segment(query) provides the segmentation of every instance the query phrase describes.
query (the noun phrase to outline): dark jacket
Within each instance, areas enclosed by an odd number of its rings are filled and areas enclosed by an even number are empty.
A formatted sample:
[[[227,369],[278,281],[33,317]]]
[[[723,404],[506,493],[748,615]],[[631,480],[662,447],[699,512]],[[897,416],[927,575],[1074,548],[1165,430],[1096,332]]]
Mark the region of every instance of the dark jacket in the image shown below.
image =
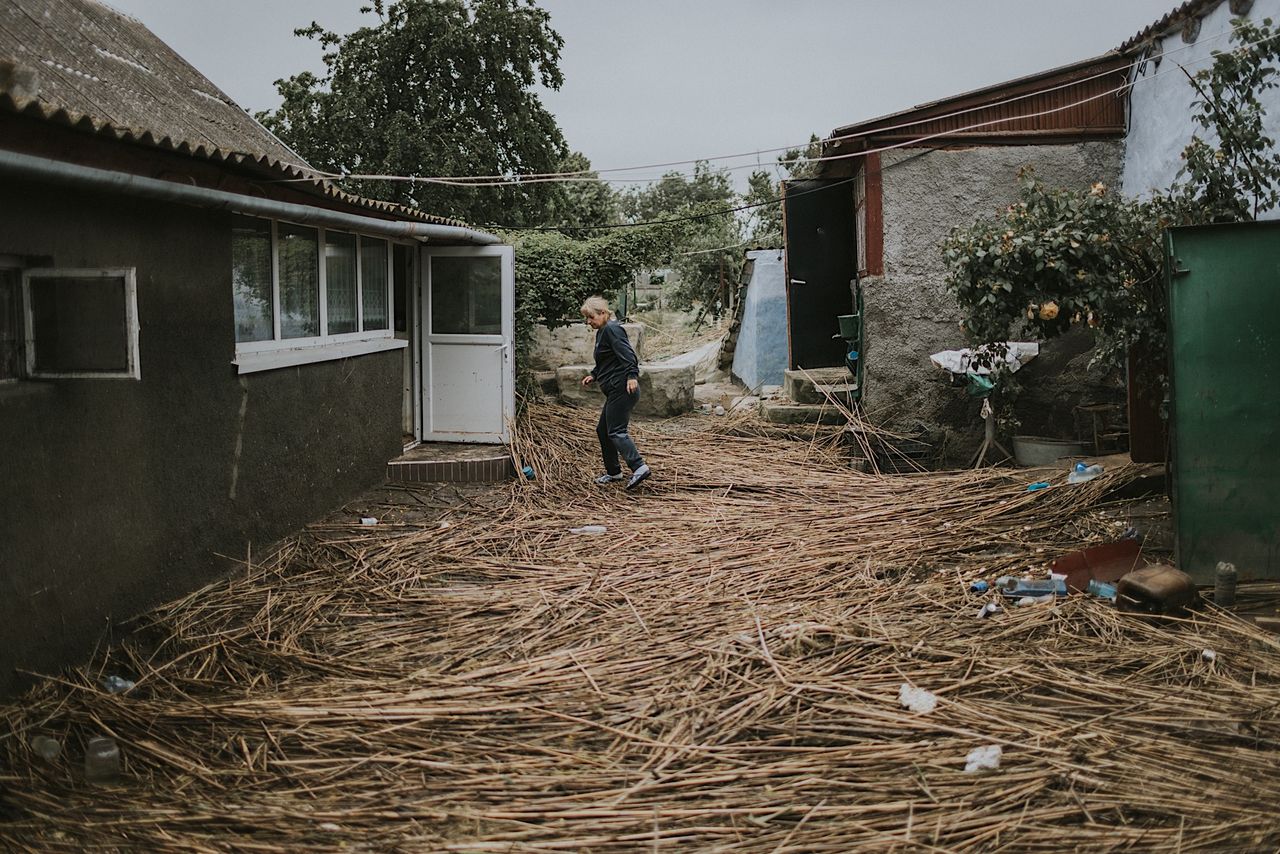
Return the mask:
[[[594,379],[606,393],[612,390],[624,387],[627,379],[639,377],[638,360],[623,326],[617,320],[611,319],[597,331],[594,350],[595,366],[592,372]]]

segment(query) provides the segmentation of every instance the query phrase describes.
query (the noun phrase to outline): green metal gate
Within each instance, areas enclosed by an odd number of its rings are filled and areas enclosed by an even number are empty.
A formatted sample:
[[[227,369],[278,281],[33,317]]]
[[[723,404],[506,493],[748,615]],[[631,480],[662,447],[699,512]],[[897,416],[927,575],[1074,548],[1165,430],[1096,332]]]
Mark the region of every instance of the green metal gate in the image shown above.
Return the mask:
[[[1242,579],[1280,578],[1280,223],[1250,223],[1173,229],[1166,233],[1165,249],[1170,290],[1171,412],[1172,466],[1177,565],[1201,584],[1212,583],[1218,561],[1234,562]]]

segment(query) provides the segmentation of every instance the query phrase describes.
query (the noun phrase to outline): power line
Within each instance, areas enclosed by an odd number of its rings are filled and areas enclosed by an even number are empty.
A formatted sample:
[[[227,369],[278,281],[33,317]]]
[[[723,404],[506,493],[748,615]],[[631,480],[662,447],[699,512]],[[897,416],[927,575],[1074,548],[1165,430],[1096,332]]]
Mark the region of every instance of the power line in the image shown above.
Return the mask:
[[[407,176],[372,174],[318,172],[314,175],[331,180],[373,180],[439,184],[449,186],[489,187],[567,181],[603,181],[609,183],[650,183],[658,178],[599,178],[601,174],[627,172],[750,157],[799,149],[804,150],[814,143],[810,140],[801,144],[734,154],[649,164],[639,166],[558,172],[530,173],[521,175],[447,176]],[[828,138],[837,141],[846,141],[908,128],[928,122],[940,121],[1054,92],[1114,74],[1121,69],[1115,68],[1086,77],[989,103],[919,120],[884,126],[868,131]],[[1200,44],[1228,37],[1240,31],[1247,23],[1197,41]],[[759,162],[721,167],[726,171],[759,167]],[[1194,43],[1161,53],[1162,57],[1169,56],[1194,48]],[[802,157],[795,162],[820,162],[848,155],[812,158]],[[1127,66],[1131,72],[1141,61],[1135,60]]]

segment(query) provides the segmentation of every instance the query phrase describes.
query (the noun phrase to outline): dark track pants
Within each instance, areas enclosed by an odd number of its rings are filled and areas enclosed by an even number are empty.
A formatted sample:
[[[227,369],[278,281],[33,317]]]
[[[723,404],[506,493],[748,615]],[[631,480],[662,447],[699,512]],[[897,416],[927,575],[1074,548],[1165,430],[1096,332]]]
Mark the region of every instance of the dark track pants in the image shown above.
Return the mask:
[[[643,464],[643,460],[628,433],[629,419],[632,410],[639,399],[639,391],[629,394],[624,386],[607,392],[606,399],[597,427],[603,462],[607,473],[614,475],[621,473],[619,457],[626,461],[627,465],[633,472]]]

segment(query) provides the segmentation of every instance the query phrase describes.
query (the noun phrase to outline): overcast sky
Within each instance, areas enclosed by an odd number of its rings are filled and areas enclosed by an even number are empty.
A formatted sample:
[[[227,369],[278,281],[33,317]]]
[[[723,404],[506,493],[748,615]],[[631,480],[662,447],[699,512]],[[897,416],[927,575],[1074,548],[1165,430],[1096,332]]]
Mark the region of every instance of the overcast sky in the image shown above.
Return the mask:
[[[1115,47],[1177,5],[1175,0],[592,0],[540,0],[565,42],[560,66],[566,79],[561,91],[545,93],[545,103],[557,117],[571,147],[586,153],[597,169],[617,168],[774,149],[804,142],[812,131],[823,137],[835,127],[1100,54]],[[314,20],[333,31],[348,32],[377,19],[357,12],[364,0],[107,0],[111,6],[136,17],[245,108],[254,111],[279,106],[273,81],[306,69],[322,72],[319,45],[291,34]],[[759,161],[771,164],[774,154],[759,154]],[[657,176],[657,169],[625,177]],[[755,162],[754,156],[720,165]],[[733,173],[740,184],[746,169]]]

